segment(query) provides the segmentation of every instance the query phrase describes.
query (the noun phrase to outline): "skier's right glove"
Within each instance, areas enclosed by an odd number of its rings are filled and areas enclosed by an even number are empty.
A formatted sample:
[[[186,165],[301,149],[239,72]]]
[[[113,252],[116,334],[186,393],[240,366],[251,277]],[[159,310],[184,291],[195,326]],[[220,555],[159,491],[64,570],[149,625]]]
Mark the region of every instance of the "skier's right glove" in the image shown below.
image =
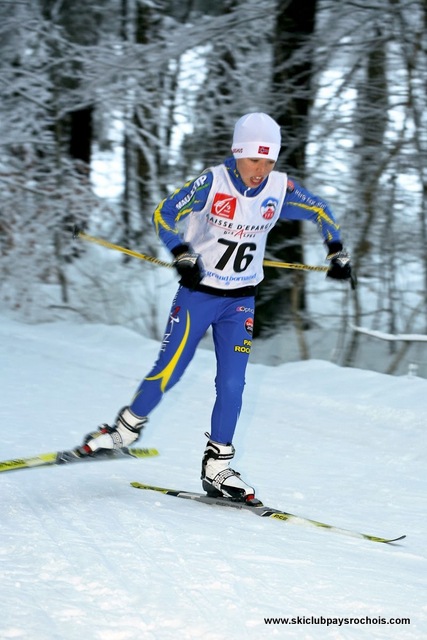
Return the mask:
[[[175,257],[173,264],[181,278],[180,280],[180,284],[190,289],[195,289],[201,281],[203,277],[203,268],[200,255],[194,252],[190,245],[186,244],[182,244],[172,249],[172,252]]]

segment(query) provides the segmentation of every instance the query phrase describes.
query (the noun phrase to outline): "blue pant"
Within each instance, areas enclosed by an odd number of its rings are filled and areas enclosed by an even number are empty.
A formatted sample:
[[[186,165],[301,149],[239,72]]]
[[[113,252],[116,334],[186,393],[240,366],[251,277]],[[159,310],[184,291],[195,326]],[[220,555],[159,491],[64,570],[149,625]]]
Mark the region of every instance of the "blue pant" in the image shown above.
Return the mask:
[[[174,298],[158,358],[149,374],[141,383],[130,406],[131,410],[138,416],[147,416],[155,408],[162,398],[163,394],[178,382],[193,357],[199,343],[210,326],[212,327],[217,367],[215,380],[216,398],[211,419],[211,439],[224,444],[231,443],[241,408],[243,391],[245,382],[245,372],[251,347],[254,311],[254,296],[237,298],[221,297],[187,289],[181,286]]]

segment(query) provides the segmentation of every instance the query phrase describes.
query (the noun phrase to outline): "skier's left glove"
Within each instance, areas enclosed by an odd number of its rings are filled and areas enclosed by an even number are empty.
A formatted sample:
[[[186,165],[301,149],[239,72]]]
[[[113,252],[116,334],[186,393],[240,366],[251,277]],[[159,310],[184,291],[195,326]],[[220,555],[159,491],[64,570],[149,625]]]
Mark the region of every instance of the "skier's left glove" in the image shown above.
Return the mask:
[[[331,262],[326,275],[331,278],[339,280],[343,280],[352,279],[352,270],[350,262],[350,256],[348,252],[343,249],[343,245],[339,242],[331,242],[327,244],[329,251],[326,259]]]
[[[180,284],[190,289],[195,289],[201,281],[203,277],[203,267],[200,255],[194,252],[190,245],[186,244],[182,244],[172,249],[172,252],[175,257],[173,264],[181,278],[180,280]]]

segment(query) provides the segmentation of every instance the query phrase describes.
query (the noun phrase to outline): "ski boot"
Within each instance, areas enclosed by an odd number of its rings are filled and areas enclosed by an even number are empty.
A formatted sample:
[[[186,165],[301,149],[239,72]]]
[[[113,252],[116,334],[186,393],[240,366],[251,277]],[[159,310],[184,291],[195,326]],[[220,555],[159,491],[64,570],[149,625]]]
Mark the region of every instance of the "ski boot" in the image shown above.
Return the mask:
[[[81,456],[90,455],[95,455],[99,452],[115,449],[120,449],[129,446],[138,440],[142,429],[148,420],[148,417],[140,417],[133,414],[129,407],[125,407],[118,413],[113,428],[107,424],[100,425],[97,431],[89,433],[85,438],[82,446],[75,451]]]
[[[250,502],[255,500],[255,490],[240,478],[240,474],[229,467],[230,461],[234,458],[235,450],[232,444],[223,444],[208,440],[204,455],[202,462],[202,472],[201,476],[203,489],[210,497],[223,497],[235,501]],[[209,433],[205,435],[209,438]]]

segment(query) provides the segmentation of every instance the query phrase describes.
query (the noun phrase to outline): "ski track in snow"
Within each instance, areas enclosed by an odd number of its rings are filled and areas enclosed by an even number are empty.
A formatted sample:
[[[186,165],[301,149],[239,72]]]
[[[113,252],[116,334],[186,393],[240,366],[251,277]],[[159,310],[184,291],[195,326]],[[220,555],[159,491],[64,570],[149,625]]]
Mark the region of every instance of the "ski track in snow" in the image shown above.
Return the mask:
[[[427,637],[425,419],[426,380],[341,368],[319,360],[275,366],[249,365],[244,405],[235,441],[237,452],[235,466],[254,483],[265,503],[311,518],[376,535],[409,535],[403,542],[390,546],[346,537],[329,531],[258,518],[253,514],[203,505],[145,491],[136,491],[128,484],[134,480],[181,489],[200,490],[200,463],[213,400],[214,361],[212,352],[200,350],[185,376],[153,413],[141,444],[159,448],[159,458],[18,471],[0,475],[1,639],[56,640],[212,640],[281,638],[303,640],[391,639],[416,640]],[[140,378],[150,369],[159,345],[122,328],[65,324],[26,326],[0,317],[0,372],[2,435],[1,460],[72,447],[98,423],[112,419],[117,409],[128,402]],[[411,618],[411,624],[265,625],[264,617],[296,617]]]

